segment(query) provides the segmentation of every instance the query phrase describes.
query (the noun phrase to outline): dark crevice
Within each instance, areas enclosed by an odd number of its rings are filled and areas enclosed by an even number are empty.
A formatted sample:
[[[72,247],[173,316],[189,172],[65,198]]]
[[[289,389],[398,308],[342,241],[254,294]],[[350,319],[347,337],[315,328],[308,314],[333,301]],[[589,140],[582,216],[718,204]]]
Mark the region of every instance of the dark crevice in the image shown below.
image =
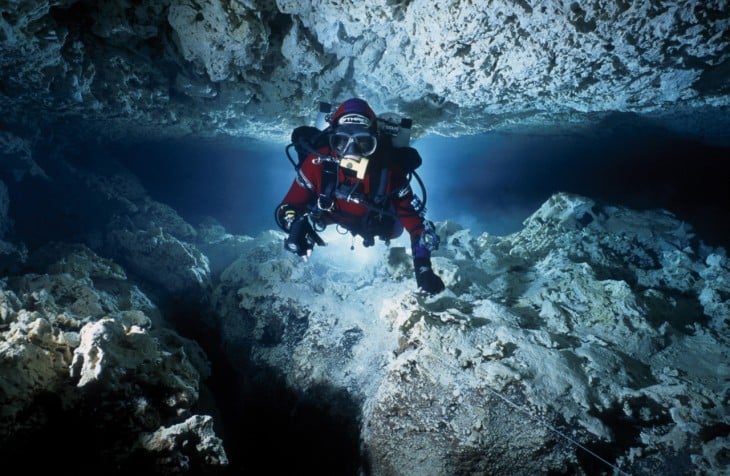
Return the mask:
[[[175,324],[179,333],[198,342],[206,353],[212,365],[212,373],[205,383],[210,391],[221,420],[216,422],[218,434],[222,439],[230,462],[226,474],[250,474],[252,468],[266,468],[267,474],[322,474],[355,475],[367,468],[367,463],[360,453],[360,405],[346,391],[322,384],[303,393],[288,386],[278,370],[254,364],[247,357],[249,348],[236,348],[234,357],[223,347],[218,328],[201,326],[201,322],[208,322],[208,310],[174,299],[163,306],[164,312]],[[236,358],[237,365],[232,364],[231,358]],[[241,319],[247,318],[242,311]]]

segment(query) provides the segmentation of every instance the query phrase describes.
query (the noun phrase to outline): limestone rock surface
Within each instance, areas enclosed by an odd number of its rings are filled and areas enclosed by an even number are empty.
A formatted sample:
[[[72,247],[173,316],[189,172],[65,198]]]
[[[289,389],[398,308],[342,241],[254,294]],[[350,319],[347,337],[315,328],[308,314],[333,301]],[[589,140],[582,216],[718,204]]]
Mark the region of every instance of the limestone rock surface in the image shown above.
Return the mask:
[[[199,387],[210,371],[207,359],[198,344],[166,329],[157,308],[138,287],[128,281],[124,269],[110,260],[102,258],[85,246],[52,244],[30,255],[25,274],[7,277],[0,281],[0,407],[0,439],[4,461],[18,463],[25,457],[24,467],[51,469],[50,455],[61,455],[83,473],[90,468],[155,469],[160,474],[180,473],[180,458],[187,460],[187,470],[198,472],[219,468],[227,463],[225,451],[205,416],[193,414],[192,410],[199,398]],[[179,438],[165,437],[168,441],[164,447],[150,444],[148,435],[182,423],[186,425]],[[200,440],[199,446],[188,446],[186,440]],[[37,445],[43,445],[44,456],[39,459]]]
[[[323,235],[329,245],[317,248],[309,263],[284,251],[281,232],[269,231],[254,238],[232,235],[212,219],[194,229],[172,209],[152,200],[137,180],[112,161],[99,161],[105,173],[86,163],[56,160],[39,179],[79,214],[78,243],[50,243],[21,254],[9,212],[0,213],[3,236],[15,251],[1,253],[8,269],[0,282],[0,365],[2,369],[0,432],[4,454],[29,457],[42,435],[49,435],[60,455],[73,445],[93,441],[95,450],[86,453],[128,468],[183,473],[223,471],[230,463],[223,435],[217,435],[213,425],[221,415],[196,411],[204,396],[201,382],[212,374],[202,347],[213,334],[213,350],[231,374],[224,391],[232,401],[251,384],[251,371],[262,371],[293,394],[320,404],[322,411],[353,415],[363,463],[375,474],[519,474],[612,472],[611,464],[631,474],[697,473],[714,474],[726,470],[728,446],[726,403],[730,328],[730,266],[725,249],[705,246],[691,227],[664,210],[633,210],[558,192],[525,220],[523,230],[507,236],[473,235],[470,230],[449,222],[436,224],[443,243],[432,259],[448,290],[434,298],[416,294],[408,243],[398,241],[366,248],[331,229]],[[176,315],[163,313],[157,303],[161,296],[205,308],[195,323],[196,343],[171,330]],[[65,439],[72,419],[80,436]]]
[[[714,474],[727,470],[728,435],[716,429],[728,426],[725,401],[728,390],[730,265],[724,249],[704,246],[687,225],[663,210],[637,211],[595,202],[584,197],[558,193],[526,220],[524,230],[504,237],[478,235],[449,222],[438,224],[443,243],[432,259],[448,290],[430,299],[416,294],[409,255],[397,244],[354,252],[333,233],[327,247],[318,248],[307,264],[283,251],[280,234],[263,235],[248,243],[240,258],[223,272],[213,297],[228,357],[236,368],[249,359],[279,371],[290,387],[315,395],[323,387],[346,391],[361,408],[360,437],[374,474],[529,474],[590,472],[589,467],[614,472],[599,456],[629,474],[688,473]]]
[[[296,0],[127,1],[35,0],[0,4],[0,66],[3,72],[0,103],[7,126],[24,137],[34,137],[38,130],[53,130],[62,138],[65,130],[86,130],[91,137],[119,138],[148,137],[250,137],[284,141],[292,127],[312,121],[319,101],[337,102],[354,95],[366,97],[379,112],[392,111],[415,118],[415,134],[467,135],[496,129],[550,131],[581,128],[612,112],[638,113],[686,133],[727,143],[729,93],[730,15],[725,1],[640,2],[432,1],[316,2]],[[63,128],[70,120],[83,122],[84,127]]]

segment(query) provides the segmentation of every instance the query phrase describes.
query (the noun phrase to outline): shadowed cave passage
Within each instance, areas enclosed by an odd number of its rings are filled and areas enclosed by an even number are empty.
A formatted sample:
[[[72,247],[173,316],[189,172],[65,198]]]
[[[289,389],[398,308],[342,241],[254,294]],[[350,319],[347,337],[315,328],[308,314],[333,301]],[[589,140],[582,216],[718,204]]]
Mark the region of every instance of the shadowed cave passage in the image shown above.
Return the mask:
[[[51,474],[66,473],[80,476],[93,475],[103,475],[143,474],[152,466],[148,456],[138,454],[123,461],[115,460],[114,445],[122,442],[125,447],[131,448],[134,443],[121,427],[112,428],[99,422],[104,421],[97,413],[105,411],[104,404],[80,409],[65,410],[63,399],[56,393],[43,393],[36,396],[33,402],[21,416],[25,420],[34,422],[34,425],[17,432],[0,447],[0,460],[11,466],[22,465],[22,474]]]
[[[359,429],[360,421],[360,407],[346,391],[325,385],[310,389],[306,394],[290,388],[275,368],[258,366],[242,356],[249,352],[246,348],[235,349],[237,362],[245,362],[242,368],[233,368],[231,364],[231,349],[225,350],[221,347],[217,332],[200,324],[203,319],[203,312],[190,306],[170,306],[165,313],[171,316],[181,335],[195,339],[203,348],[211,362],[212,374],[205,383],[212,393],[213,404],[218,414],[215,418],[216,432],[222,439],[229,461],[225,474],[249,474],[254,468],[270,474],[322,474],[355,475],[362,470],[367,474],[367,463],[360,453]],[[207,405],[201,397],[201,406]]]
[[[224,415],[223,439],[230,462],[229,474],[245,474],[253,468],[264,468],[272,474],[325,474],[356,475],[363,464],[359,451],[358,408],[346,393],[336,389],[323,387],[314,389],[307,395],[303,395],[288,388],[272,369],[252,369],[256,374],[239,385],[247,387],[243,392],[230,392],[230,382],[215,383],[215,378],[209,383],[216,394]]]

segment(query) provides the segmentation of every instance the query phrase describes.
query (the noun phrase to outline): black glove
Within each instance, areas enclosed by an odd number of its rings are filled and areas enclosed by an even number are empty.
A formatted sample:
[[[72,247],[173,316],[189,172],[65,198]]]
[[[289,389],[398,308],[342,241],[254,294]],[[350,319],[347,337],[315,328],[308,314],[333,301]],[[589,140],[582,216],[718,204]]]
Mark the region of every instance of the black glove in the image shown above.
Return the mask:
[[[434,273],[431,266],[431,262],[429,258],[417,257],[414,260],[414,267],[417,284],[419,289],[428,294],[433,295],[437,294],[445,289],[445,285],[439,276]]]
[[[300,216],[291,225],[288,237],[284,240],[285,249],[305,258],[309,256],[315,244],[322,246],[326,244],[319,235],[315,232],[306,216]]]

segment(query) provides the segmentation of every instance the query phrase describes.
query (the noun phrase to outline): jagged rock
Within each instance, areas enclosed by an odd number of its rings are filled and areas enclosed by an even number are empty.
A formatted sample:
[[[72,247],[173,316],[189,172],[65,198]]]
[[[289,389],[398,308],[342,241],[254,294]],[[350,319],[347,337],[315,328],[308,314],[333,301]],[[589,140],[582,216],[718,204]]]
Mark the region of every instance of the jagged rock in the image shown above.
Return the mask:
[[[175,34],[174,38],[182,57],[200,67],[211,81],[216,82],[228,79],[239,71],[260,65],[266,56],[269,44],[266,26],[261,20],[261,13],[251,7],[239,2],[223,2],[208,0],[194,4],[170,4],[167,19]]]
[[[143,330],[149,326],[149,321],[143,314],[137,313],[132,324],[126,327],[116,319],[104,318],[96,322],[87,324],[80,331],[79,344],[74,350],[73,360],[70,366],[70,375],[80,389],[97,382],[108,388],[110,393],[130,393],[128,389],[122,392],[128,371],[135,373],[138,377],[133,385],[139,385],[164,388],[168,393],[161,398],[171,409],[188,407],[197,400],[197,388],[198,374],[196,370],[189,362],[182,347],[174,353],[158,351],[158,341]]]
[[[222,275],[214,296],[226,347],[238,350],[227,355],[234,367],[243,368],[249,360],[276,370],[294,390],[310,394],[324,387],[344,390],[361,407],[361,439],[373,474],[526,474],[587,471],[587,465],[611,471],[610,467],[574,444],[580,443],[629,473],[671,472],[677,463],[691,472],[710,473],[723,470],[729,439],[713,429],[724,426],[728,343],[728,262],[724,249],[704,247],[688,226],[665,211],[638,211],[601,204],[580,196],[556,194],[525,221],[525,229],[512,235],[472,237],[469,231],[450,223],[438,224],[443,246],[432,259],[448,290],[432,299],[416,296],[406,253],[397,246],[351,252],[347,242],[316,249],[308,264],[284,253],[280,234],[258,237]]]
[[[96,461],[97,468],[135,468],[159,452],[148,449],[138,441],[142,436],[185,421],[190,433],[203,438],[196,448],[187,447],[183,438],[170,442],[169,452],[184,454],[195,459],[179,469],[196,472],[226,464],[226,456],[205,418],[193,415],[191,411],[198,400],[201,381],[210,375],[209,362],[198,345],[165,328],[157,307],[133,284],[128,282],[126,272],[113,261],[101,258],[83,245],[51,244],[30,255],[26,268],[35,272],[5,278],[0,283],[0,367],[3,377],[0,381],[0,439],[4,461],[10,461],[32,454],[35,441],[63,437],[44,450],[59,454],[72,445],[93,448],[100,453],[88,455],[79,467],[87,469],[88,461]],[[23,462],[26,467],[46,468],[50,461]],[[67,428],[67,421],[75,424]]]
[[[117,221],[107,234],[109,246],[120,259],[128,265],[131,270],[155,283],[168,292],[181,294],[187,291],[197,295],[210,284],[210,271],[208,258],[199,251],[196,247],[173,236],[160,228],[148,230],[130,229],[123,226],[124,221]]]
[[[146,450],[161,455],[156,458],[156,472],[164,474],[177,474],[191,470],[190,457],[203,460],[204,464],[195,466],[207,466],[213,468],[227,466],[228,460],[222,442],[215,434],[213,427],[213,421],[210,416],[194,415],[183,422],[166,428],[160,428],[153,433],[141,435],[140,440],[141,444]]]
[[[355,94],[369,97],[377,111],[394,111],[417,118],[414,132],[459,135],[479,133],[486,129],[547,131],[581,128],[615,111],[640,113],[673,128],[727,144],[728,83],[727,74],[730,17],[722,0],[665,4],[619,2],[587,4],[492,1],[487,8],[479,3],[460,1],[347,3],[326,2],[205,0],[192,3],[152,0],[91,2],[37,0],[0,6],[0,65],[4,74],[0,104],[6,120],[29,138],[42,126],[60,132],[67,118],[82,119],[90,136],[107,138],[200,136],[272,138],[282,142],[292,128],[312,118],[318,100],[338,101]],[[78,133],[82,128],[72,124],[69,130]]]
[[[42,183],[28,183],[34,195],[60,198],[56,204],[52,198],[46,198],[49,207],[56,207],[54,215],[60,215],[58,226],[66,234],[58,239],[83,242],[116,261],[130,272],[135,273],[169,293],[188,291],[192,294],[198,294],[210,284],[209,260],[192,243],[198,241],[195,228],[182,219],[174,209],[151,198],[138,179],[111,157],[107,155],[92,159],[79,159],[73,155],[59,155],[53,157],[51,166]],[[38,230],[36,240],[42,236],[55,237],[53,225]],[[99,151],[86,150],[89,155],[103,154]],[[0,206],[3,195],[0,187]]]
[[[442,246],[432,259],[448,290],[432,299],[415,294],[410,257],[400,242],[350,251],[351,241],[332,232],[307,264],[283,250],[281,232],[267,232],[255,238],[235,237],[211,220],[192,231],[173,211],[151,203],[142,190],[123,179],[116,182],[120,215],[127,226],[110,226],[131,250],[134,234],[141,233],[157,243],[174,277],[187,265],[174,250],[192,250],[194,256],[213,255],[216,269],[223,268],[211,298],[213,307],[204,324],[221,333],[223,351],[242,381],[252,366],[273,370],[292,388],[337,413],[340,401],[328,397],[341,392],[358,407],[363,456],[373,474],[428,474],[584,472],[589,465],[609,467],[574,444],[596,451],[624,470],[633,473],[667,472],[675,461],[692,471],[715,473],[723,467],[729,440],[719,430],[725,425],[724,398],[728,386],[719,376],[727,373],[730,269],[725,251],[704,246],[690,227],[664,211],[635,211],[568,194],[556,194],[526,220],[524,230],[507,236],[478,235],[454,223],[438,223]],[[28,441],[38,428],[47,428],[48,408],[38,403],[42,395],[56,395],[67,410],[88,416],[93,402],[103,396],[103,416],[88,419],[120,429],[103,440],[102,454],[113,454],[114,464],[152,466],[161,471],[215,471],[228,463],[220,440],[210,433],[210,418],[192,414],[200,383],[211,371],[199,347],[155,325],[165,325],[155,305],[129,280],[126,269],[80,245],[50,244],[34,252],[25,262],[27,273],[4,280],[0,302],[1,350],[4,380],[2,425],[4,441]],[[117,196],[91,174],[86,181],[107,197]],[[144,230],[145,224],[159,222],[172,232]],[[99,429],[87,423],[90,435]]]
[[[220,275],[222,271],[239,258],[242,252],[247,247],[246,243],[254,239],[248,236],[238,236],[227,232],[223,226],[214,219],[209,217],[200,224],[197,231],[198,233],[196,243],[197,248],[206,256],[210,264],[210,275],[216,277]]]
[[[210,284],[209,259],[189,243],[196,240],[196,230],[183,220],[171,207],[153,200],[149,197],[137,178],[120,166],[106,160],[101,166],[103,170],[76,170],[75,174],[89,187],[78,200],[85,201],[90,196],[99,197],[107,203],[103,214],[108,217],[103,230],[86,230],[89,242],[94,244],[94,233],[103,234],[103,245],[98,245],[127,268],[130,272],[134,272],[171,293],[187,291],[196,294]],[[112,169],[111,173],[104,169]]]
[[[0,162],[5,170],[10,172],[14,180],[20,180],[27,175],[45,177],[45,173],[41,167],[37,164],[32,155],[32,146],[31,141],[17,136],[6,131],[0,131]]]

